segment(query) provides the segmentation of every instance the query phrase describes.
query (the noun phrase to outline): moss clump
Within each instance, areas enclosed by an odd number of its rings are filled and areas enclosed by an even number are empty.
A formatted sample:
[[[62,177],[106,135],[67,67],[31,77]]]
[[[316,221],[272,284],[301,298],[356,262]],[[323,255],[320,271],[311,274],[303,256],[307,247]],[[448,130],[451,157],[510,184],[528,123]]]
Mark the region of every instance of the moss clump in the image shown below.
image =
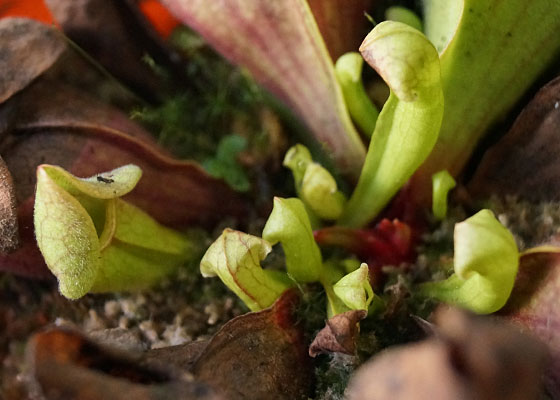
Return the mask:
[[[146,124],[157,136],[159,143],[163,146],[170,149],[179,157],[192,159],[201,162],[215,155],[220,138],[230,134],[242,134],[247,133],[232,131],[240,126],[235,121],[243,120],[248,132],[259,132],[261,128],[258,120],[251,116],[257,115],[264,102],[262,91],[246,73],[234,67],[208,47],[198,35],[186,28],[180,28],[172,35],[171,42],[188,60],[184,73],[186,84],[182,81],[181,93],[173,95],[160,104],[146,106],[133,110],[132,117]],[[172,76],[160,67],[150,62],[155,71],[161,76],[167,79]]]

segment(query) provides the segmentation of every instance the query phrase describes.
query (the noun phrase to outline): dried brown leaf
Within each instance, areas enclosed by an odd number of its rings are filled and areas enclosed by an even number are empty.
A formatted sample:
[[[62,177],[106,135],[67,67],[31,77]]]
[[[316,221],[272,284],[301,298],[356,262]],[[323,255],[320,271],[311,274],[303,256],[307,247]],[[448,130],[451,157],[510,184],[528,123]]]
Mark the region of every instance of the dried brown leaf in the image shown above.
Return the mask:
[[[449,347],[452,362],[459,373],[468,380],[468,388],[474,396],[471,398],[493,400],[504,399],[513,400],[537,399],[542,389],[541,376],[549,360],[549,354],[545,346],[533,336],[522,332],[517,326],[493,319],[477,317],[455,309],[442,307],[438,310],[434,318],[436,324],[439,328],[439,334]]]
[[[488,318],[474,317],[456,309],[441,309],[436,315],[436,322],[439,327],[439,335],[422,342],[388,349],[365,364],[356,373],[349,384],[348,395],[349,400],[403,399],[412,400],[452,399],[457,400],[525,400],[538,399],[541,389],[541,377],[547,358],[546,348],[532,337],[522,333],[514,327]]]
[[[66,47],[65,43],[61,36],[51,27],[36,21],[24,18],[1,18],[0,23],[0,35],[2,42],[0,49],[0,104],[24,88],[32,81],[43,73],[55,63]]]
[[[521,256],[519,270],[513,291],[508,302],[500,314],[510,320],[524,327],[548,345],[551,356],[551,362],[546,372],[545,379],[546,386],[553,398],[560,398],[560,308],[558,298],[560,291],[560,253],[545,252],[543,253],[531,253]]]
[[[146,98],[152,100],[159,100],[165,88],[162,80],[147,63],[143,61],[146,54],[152,56],[159,65],[165,65],[177,69],[181,58],[169,49],[136,8],[136,2],[130,1],[80,0],[44,0],[54,18],[67,36],[118,79],[128,85]]]
[[[523,199],[534,201],[555,201],[560,200],[560,142],[557,135],[560,130],[560,76],[543,87],[521,113],[510,130],[498,143],[488,150],[469,185],[470,192],[475,196],[484,198],[493,195],[503,196],[507,194],[516,195]]]
[[[316,336],[309,348],[309,354],[312,358],[323,353],[342,353],[352,355],[356,354],[356,341],[359,334],[359,322],[367,316],[367,311],[363,310],[351,310],[335,316],[326,321],[326,325]]]
[[[460,379],[449,366],[449,352],[442,342],[428,341],[420,343],[397,348],[382,353],[373,360],[360,367],[350,381],[347,391],[349,400],[424,400],[445,399],[464,400],[469,398],[465,396],[463,384]]]
[[[169,368],[164,369],[142,366],[138,357],[112,351],[93,342],[76,332],[57,329],[36,334],[30,339],[26,352],[27,365],[30,372],[30,385],[32,391],[48,400],[92,400],[107,399],[118,400],[122,399],[151,400],[167,399],[188,400],[224,400],[212,388],[205,384],[193,381],[191,376],[183,372],[175,371]]]
[[[15,250],[18,245],[18,232],[17,215],[15,193],[12,177],[2,157],[0,155],[0,253],[8,253]]]
[[[172,365],[184,371],[192,371],[194,365],[206,348],[208,344],[208,340],[200,340],[180,345],[148,350],[144,355],[143,359],[150,364],[161,365]]]
[[[220,389],[224,396],[230,400],[259,400],[263,399],[280,400],[307,399],[312,385],[312,371],[302,338],[302,330],[294,323],[293,312],[299,296],[293,291],[287,291],[273,306],[263,311],[245,314],[230,321],[214,336],[194,366],[193,371],[196,378]]]
[[[37,246],[35,239],[33,221],[33,197],[18,206],[17,213],[17,222],[19,233],[19,247],[10,253],[4,254],[0,254],[0,270],[9,271],[22,276],[44,279],[55,278],[48,269]]]

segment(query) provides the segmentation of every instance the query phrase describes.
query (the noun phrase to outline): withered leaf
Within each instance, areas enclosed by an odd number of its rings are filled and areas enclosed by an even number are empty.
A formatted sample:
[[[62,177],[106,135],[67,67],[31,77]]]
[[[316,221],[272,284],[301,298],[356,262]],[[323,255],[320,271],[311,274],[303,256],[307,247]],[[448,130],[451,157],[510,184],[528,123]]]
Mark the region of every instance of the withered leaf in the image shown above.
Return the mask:
[[[560,142],[557,137],[560,129],[560,76],[543,87],[521,113],[508,133],[495,145],[488,150],[483,159],[468,187],[472,194],[482,198],[497,195],[513,194],[522,199],[533,201],[549,201],[560,200]]]
[[[464,312],[453,309],[442,309],[435,315],[440,335],[421,342],[388,349],[365,364],[356,372],[349,385],[348,396],[350,400],[371,400],[384,399],[401,400],[466,399],[489,400],[538,400],[541,389],[540,379],[546,362],[546,350],[542,343],[506,324],[500,323],[487,317],[472,317]]]
[[[551,361],[545,376],[545,385],[553,398],[560,398],[560,310],[558,296],[560,289],[560,254],[552,252],[546,253],[529,253],[521,257],[519,270],[514,288],[509,300],[505,307],[500,311],[500,315],[522,326],[548,345],[551,356]]]
[[[443,341],[447,342],[451,356],[451,361],[457,369],[468,381],[469,390],[476,395],[471,398],[484,399],[514,399],[518,400],[539,398],[542,387],[541,377],[543,372],[548,365],[549,355],[545,345],[532,335],[524,333],[517,326],[497,320],[473,315],[466,312],[451,308],[442,307],[435,312],[434,321],[439,328],[439,333]]]
[[[363,310],[352,310],[337,315],[327,320],[326,325],[316,336],[309,348],[309,354],[312,358],[323,353],[342,353],[352,355],[356,354],[356,341],[359,334],[359,321],[363,319],[367,316],[367,311]]]
[[[37,245],[35,239],[33,223],[33,197],[17,206],[17,224],[19,232],[19,244],[17,248],[9,253],[4,254],[0,253],[0,270],[9,271],[24,276],[43,279],[54,278],[48,269],[45,263]]]
[[[184,345],[170,346],[161,348],[153,349],[146,351],[143,357],[144,361],[156,365],[172,365],[184,371],[192,371],[194,364],[204,351],[208,344],[208,340],[202,340],[182,344]]]
[[[363,13],[368,12],[374,0],[308,0],[308,2],[333,61],[335,61],[346,52],[357,51],[361,43],[368,32],[368,25],[371,25]]]
[[[260,399],[285,400],[305,399],[309,394],[313,380],[305,345],[302,338],[302,330],[294,324],[293,312],[298,299],[297,293],[289,289],[272,307],[265,310],[240,316],[228,322],[212,339],[194,366],[193,371],[196,378],[220,389],[227,399],[260,400]]]
[[[2,42],[0,50],[0,104],[24,88],[33,80],[39,76],[55,63],[64,50],[66,45],[61,36],[54,28],[36,21],[24,18],[1,18],[0,23],[0,35]]]
[[[152,400],[167,399],[190,400],[224,400],[212,388],[205,384],[193,381],[188,374],[170,369],[140,366],[139,357],[115,352],[100,346],[76,332],[57,329],[35,334],[29,341],[26,352],[26,360],[30,375],[31,390],[49,400],[76,400],[123,399]]]
[[[17,216],[15,192],[11,175],[2,157],[0,155],[0,253],[8,253],[16,249],[18,244],[18,233]]]
[[[134,352],[143,351],[146,349],[146,345],[142,341],[138,330],[117,327],[115,328],[88,330],[88,338],[101,345],[125,351]]]
[[[100,0],[46,0],[45,2],[55,19],[66,35],[117,78],[137,91],[141,95],[150,100],[158,100],[165,89],[164,83],[143,60],[147,53],[160,65],[170,66],[172,70],[177,69],[181,61],[180,57],[164,44],[162,40],[142,16],[135,1],[120,1],[116,2]]]
[[[467,399],[460,378],[456,376],[448,364],[449,355],[445,345],[440,342],[429,341],[397,348],[382,353],[373,360],[360,367],[351,379],[347,392],[348,400],[402,400]]]
[[[164,225],[181,228],[197,225],[210,226],[225,216],[244,216],[246,209],[245,201],[224,183],[209,176],[195,163],[173,159],[169,154],[158,146],[148,133],[117,110],[94,100],[80,92],[65,86],[47,82],[38,82],[0,106],[0,114],[4,119],[0,125],[5,127],[0,143],[0,151],[13,177],[18,208],[18,220],[22,244],[26,249],[6,257],[0,256],[0,268],[28,275],[44,274],[44,266],[33,237],[32,217],[36,167],[44,162],[60,166],[76,176],[86,177],[130,163],[137,165],[143,170],[143,177],[133,192],[126,196],[126,200],[138,206]]]

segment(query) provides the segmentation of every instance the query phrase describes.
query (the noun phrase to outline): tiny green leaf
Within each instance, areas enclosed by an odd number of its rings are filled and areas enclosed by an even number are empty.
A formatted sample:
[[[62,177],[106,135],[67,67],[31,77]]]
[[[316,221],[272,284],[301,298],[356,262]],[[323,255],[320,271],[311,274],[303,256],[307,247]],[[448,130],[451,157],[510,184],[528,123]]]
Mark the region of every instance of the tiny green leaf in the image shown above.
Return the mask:
[[[360,49],[365,59],[380,74],[390,87],[391,93],[378,118],[358,184],[339,222],[343,225],[357,227],[365,225],[379,213],[422,163],[430,153],[437,139],[443,115],[443,95],[440,78],[439,58],[436,49],[421,32],[402,23],[391,21],[385,21],[376,26],[367,36]]]
[[[320,164],[313,162],[309,150],[301,144],[297,144],[289,149],[285,156],[283,165],[291,169],[294,179],[297,194],[304,203],[309,217],[313,221],[315,216],[327,220],[333,220],[338,218],[342,212],[346,199],[343,193],[338,190],[336,181],[332,175],[324,168]]]
[[[368,96],[364,88],[361,77],[364,60],[360,54],[356,52],[351,52],[343,55],[336,61],[335,68],[336,77],[341,87],[344,99],[351,117],[361,130],[367,137],[371,137],[375,127],[379,112]]]
[[[322,269],[322,262],[320,250],[314,240],[310,222],[304,206],[301,200],[294,198],[286,199],[275,197],[273,210],[264,228],[262,237],[274,245],[279,242],[282,244],[286,259],[286,267],[289,275],[297,282],[304,283],[319,281]]]
[[[329,319],[334,316],[350,310],[344,303],[335,293],[332,286],[344,276],[339,264],[332,260],[327,260],[323,265],[322,275],[320,281],[324,288],[327,299],[327,314]]]
[[[517,273],[519,261],[519,253],[512,234],[496,219],[490,210],[483,210],[455,226],[454,241],[455,245],[454,266],[455,273],[445,281],[426,283],[420,286],[420,293],[440,300],[467,308],[477,313],[484,314],[495,312],[504,306],[512,291]]]
[[[254,236],[230,229],[225,229],[220,237],[209,247],[200,264],[200,269],[203,277],[219,276],[223,283],[229,288],[253,311],[261,310],[270,306],[287,289],[293,285],[286,274],[279,271],[263,270],[260,264],[271,250],[271,244],[264,240]]]
[[[161,277],[171,274],[176,268],[197,255],[199,250],[187,237],[159,224],[149,215],[140,209],[120,199],[107,200],[105,225],[99,241],[101,246],[101,253],[103,264],[97,275],[90,292],[102,292],[140,289],[158,281]]]
[[[283,165],[291,170],[294,178],[294,183],[296,191],[299,197],[301,192],[301,188],[304,176],[306,171],[309,164],[313,162],[310,151],[304,146],[300,144],[296,144],[290,148],[287,152],[283,161]]]
[[[420,31],[422,31],[422,22],[420,18],[411,10],[405,7],[399,6],[390,6],[385,12],[385,16],[386,20],[389,20],[403,23],[407,25]]]
[[[447,213],[447,200],[448,192],[456,186],[456,183],[452,176],[445,169],[432,176],[432,185],[433,189],[432,198],[432,210],[435,217],[439,220],[444,219]]]
[[[370,304],[374,297],[374,293],[369,280],[369,269],[366,263],[362,263],[358,269],[346,275],[335,284],[333,288],[334,292],[344,303],[348,307],[353,310],[358,310],[362,309],[367,311]]]
[[[346,201],[344,194],[339,191],[335,180],[327,170],[317,163],[311,163],[306,170],[302,183],[301,194],[301,198],[305,203],[319,218],[327,220],[333,220],[338,218],[341,214]]]
[[[235,190],[241,192],[247,192],[250,188],[250,182],[242,166],[238,163],[237,158],[238,154],[247,148],[247,139],[238,135],[228,135],[221,139],[218,147],[216,157],[204,161],[203,166],[213,177],[223,179]]]
[[[333,316],[341,314],[345,312],[350,311],[350,308],[344,304],[344,303],[335,293],[332,285],[324,284],[323,285],[327,299],[327,317],[332,318]]]
[[[160,225],[144,212],[118,198],[130,192],[141,177],[141,169],[134,165],[127,165],[106,173],[83,179],[77,178],[58,166],[40,165],[37,170],[37,187],[35,201],[34,220],[37,243],[48,267],[59,280],[59,290],[65,296],[72,299],[78,298],[91,291],[96,292],[139,289],[149,285],[171,272],[193,255],[195,248],[185,237]]]
[[[91,218],[78,201],[58,185],[48,174],[49,169],[58,167],[39,166],[37,173],[37,184],[34,214],[34,221],[37,243],[48,267],[59,280],[59,290],[66,297],[74,299],[84,296],[91,288],[102,264],[100,257],[100,247],[95,227]]]

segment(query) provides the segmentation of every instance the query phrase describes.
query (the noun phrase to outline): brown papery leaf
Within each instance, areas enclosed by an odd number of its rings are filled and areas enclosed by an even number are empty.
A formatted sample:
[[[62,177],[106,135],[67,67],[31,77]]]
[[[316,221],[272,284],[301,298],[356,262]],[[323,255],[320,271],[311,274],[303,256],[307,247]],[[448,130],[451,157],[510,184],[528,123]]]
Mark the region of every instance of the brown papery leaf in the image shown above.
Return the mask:
[[[245,314],[230,321],[214,336],[194,366],[193,371],[196,378],[220,389],[228,400],[258,400],[265,399],[278,400],[283,399],[288,400],[307,399],[313,383],[312,371],[300,327],[295,325],[293,315],[294,308],[298,301],[298,294],[291,290],[286,292],[273,306],[263,311]]]
[[[0,256],[0,268],[28,275],[42,274],[45,270],[33,236],[32,214],[36,167],[43,163],[58,165],[77,176],[86,177],[130,163],[138,165],[143,170],[143,176],[135,190],[126,196],[127,200],[143,209],[161,223],[178,228],[190,227],[194,225],[211,226],[226,216],[242,217],[246,211],[245,201],[224,183],[209,176],[195,163],[176,160],[158,146],[148,133],[117,110],[93,100],[82,93],[64,86],[43,82],[39,82],[3,105],[0,110],[5,119],[0,124],[7,127],[0,145],[0,152],[13,176],[18,204],[18,218],[23,248],[7,257]]]
[[[551,361],[545,376],[546,387],[553,398],[560,398],[560,303],[559,299],[560,287],[560,253],[547,251],[524,254],[520,259],[519,271],[513,291],[507,304],[500,312],[501,315],[527,329],[548,345],[551,355]]]
[[[18,231],[17,216],[15,192],[12,177],[2,157],[0,155],[0,253],[8,253],[15,250],[18,245]]]
[[[439,326],[439,335],[419,343],[390,348],[360,367],[349,383],[348,400],[433,400],[437,399],[484,400],[538,400],[541,389],[541,376],[546,360],[546,349],[541,343],[510,326],[488,318],[475,317],[455,309],[443,309],[436,314],[436,322]]]
[[[560,130],[560,76],[543,87],[521,113],[510,130],[498,143],[488,150],[468,187],[471,193],[478,197],[500,196],[508,194],[516,195],[523,199],[534,201],[555,201],[560,200],[560,142],[557,135]]]
[[[363,310],[352,310],[334,316],[326,322],[326,326],[318,333],[309,348],[309,355],[313,357],[323,353],[342,353],[352,355],[356,354],[356,341],[359,334],[359,327],[358,323],[367,316],[367,311]]]
[[[333,61],[336,61],[339,57],[347,52],[357,51],[361,43],[368,32],[368,27],[371,28],[371,24],[367,19],[364,14],[370,10],[373,0],[308,0],[308,2]]]
[[[139,357],[116,352],[98,345],[76,332],[56,329],[34,335],[29,341],[26,352],[26,360],[30,375],[31,391],[49,400],[97,400],[104,399],[119,400],[124,399],[147,400],[173,399],[182,400],[225,400],[208,385],[193,381],[191,376],[185,373],[172,370],[141,366]]]
[[[341,170],[348,175],[357,178],[365,157],[365,148],[351,122],[343,100],[341,90],[335,78],[333,65],[306,0],[268,1],[264,0],[165,0],[164,4],[183,22],[199,32],[210,44],[231,61],[249,70],[258,82],[289,105],[303,120],[320,143],[326,146]]]
[[[180,345],[153,349],[146,351],[142,359],[150,364],[165,366],[172,365],[182,370],[191,372],[197,360],[205,350],[208,344],[208,340],[200,340],[198,341],[190,342]]]
[[[351,379],[347,392],[348,400],[400,400],[469,399],[466,395],[462,382],[449,365],[449,353],[445,345],[441,342],[428,341],[403,347],[398,347],[382,353],[373,360],[360,367]]]
[[[164,88],[164,82],[154,72],[143,59],[148,54],[153,57],[157,64],[170,67],[172,71],[178,69],[180,59],[179,55],[166,46],[157,34],[143,18],[141,13],[135,11],[136,2],[126,1],[84,0],[44,0],[54,18],[60,25],[67,36],[118,79],[128,85],[150,101],[160,99]]]
[[[0,103],[4,102],[14,94],[26,87],[29,83],[43,73],[55,63],[64,50],[66,46],[59,33],[51,27],[36,21],[24,18],[2,18],[0,22],[0,37],[2,41],[0,48]]]

